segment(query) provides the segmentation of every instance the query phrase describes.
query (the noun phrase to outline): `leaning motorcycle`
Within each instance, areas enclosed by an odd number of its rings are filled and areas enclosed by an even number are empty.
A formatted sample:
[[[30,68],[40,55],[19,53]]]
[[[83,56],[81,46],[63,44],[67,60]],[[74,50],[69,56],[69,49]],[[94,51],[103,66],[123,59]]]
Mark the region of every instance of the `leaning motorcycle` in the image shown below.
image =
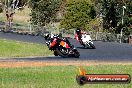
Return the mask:
[[[90,48],[95,49],[95,45],[94,45],[92,40],[90,36],[91,35],[84,33],[86,34],[82,34],[81,41],[82,41],[82,45],[86,48]]]
[[[54,36],[52,39],[47,42],[46,43],[50,50],[54,51],[54,55],[56,56],[60,56],[64,58],[68,57],[72,57],[79,58],[80,54],[74,46],[70,44],[69,40],[66,38],[61,38],[61,39],[57,37]]]
[[[95,47],[93,42],[89,34],[85,33],[81,33],[80,35],[75,34],[75,37],[78,42],[86,48],[90,48],[95,49]]]

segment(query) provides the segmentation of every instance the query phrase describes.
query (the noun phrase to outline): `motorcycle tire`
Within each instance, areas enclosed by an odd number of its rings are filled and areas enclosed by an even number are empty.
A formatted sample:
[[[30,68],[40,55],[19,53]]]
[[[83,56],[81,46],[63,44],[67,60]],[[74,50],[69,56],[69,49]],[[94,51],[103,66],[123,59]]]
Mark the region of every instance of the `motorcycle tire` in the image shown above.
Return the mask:
[[[72,52],[73,52],[72,56],[76,58],[79,58],[80,54],[77,50],[78,49],[73,49]]]
[[[74,55],[75,58],[79,58],[80,54],[77,50]]]
[[[58,56],[58,55],[57,51],[54,51],[54,55],[57,56]]]
[[[94,43],[93,45],[90,41],[89,44],[92,49],[96,49],[94,45]]]
[[[60,56],[64,58],[66,58],[70,56],[67,54],[62,53],[60,50],[60,48],[56,48],[56,50],[59,56]]]

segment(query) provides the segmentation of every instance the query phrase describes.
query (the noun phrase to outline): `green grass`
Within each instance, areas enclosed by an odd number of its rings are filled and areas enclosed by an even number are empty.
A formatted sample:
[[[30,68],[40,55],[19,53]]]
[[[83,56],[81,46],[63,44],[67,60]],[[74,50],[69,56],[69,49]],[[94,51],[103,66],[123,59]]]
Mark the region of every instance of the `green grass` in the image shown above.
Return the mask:
[[[45,67],[35,67],[15,68],[0,68],[0,88],[132,88],[132,83],[128,84],[87,84],[83,86],[79,86],[76,82],[75,78],[77,74],[77,67],[73,66],[49,66]],[[84,67],[86,70],[88,74],[96,73],[97,74],[122,74],[120,73],[124,74],[128,74],[132,75],[132,65],[94,65],[96,66],[92,66]]]
[[[37,44],[28,43],[15,41],[7,40],[0,39],[0,57],[19,57],[34,56],[47,56],[52,55],[52,52],[48,50],[47,46],[43,45]]]

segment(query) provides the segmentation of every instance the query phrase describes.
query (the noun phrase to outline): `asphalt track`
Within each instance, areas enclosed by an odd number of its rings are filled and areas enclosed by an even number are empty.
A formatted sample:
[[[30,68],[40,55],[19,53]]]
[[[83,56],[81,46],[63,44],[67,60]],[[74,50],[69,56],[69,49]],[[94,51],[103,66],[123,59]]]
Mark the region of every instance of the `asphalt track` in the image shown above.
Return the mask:
[[[29,58],[15,58],[12,60],[17,60],[22,61],[20,60],[29,61],[59,61],[57,60],[62,61],[118,61],[116,62],[121,61],[130,61],[131,63],[132,59],[132,46],[131,44],[127,44],[123,43],[122,44],[113,42],[106,42],[98,41],[94,41],[94,43],[96,47],[96,49],[84,49],[83,46],[80,45],[77,41],[73,39],[69,39],[71,43],[72,44],[77,48],[80,53],[80,58],[64,58],[51,56],[47,57],[43,57]],[[27,42],[34,43],[45,44],[45,41],[43,37],[39,36],[22,35],[7,33],[1,33],[0,31],[0,38],[3,39],[9,39],[14,40]]]

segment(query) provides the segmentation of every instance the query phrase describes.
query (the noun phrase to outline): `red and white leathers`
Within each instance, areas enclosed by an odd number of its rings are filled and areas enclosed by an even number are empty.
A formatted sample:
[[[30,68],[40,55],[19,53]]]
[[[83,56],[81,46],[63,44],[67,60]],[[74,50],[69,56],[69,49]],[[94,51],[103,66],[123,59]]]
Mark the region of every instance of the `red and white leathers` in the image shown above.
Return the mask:
[[[54,46],[56,44],[57,38],[54,38],[53,40],[49,45],[50,48]]]

